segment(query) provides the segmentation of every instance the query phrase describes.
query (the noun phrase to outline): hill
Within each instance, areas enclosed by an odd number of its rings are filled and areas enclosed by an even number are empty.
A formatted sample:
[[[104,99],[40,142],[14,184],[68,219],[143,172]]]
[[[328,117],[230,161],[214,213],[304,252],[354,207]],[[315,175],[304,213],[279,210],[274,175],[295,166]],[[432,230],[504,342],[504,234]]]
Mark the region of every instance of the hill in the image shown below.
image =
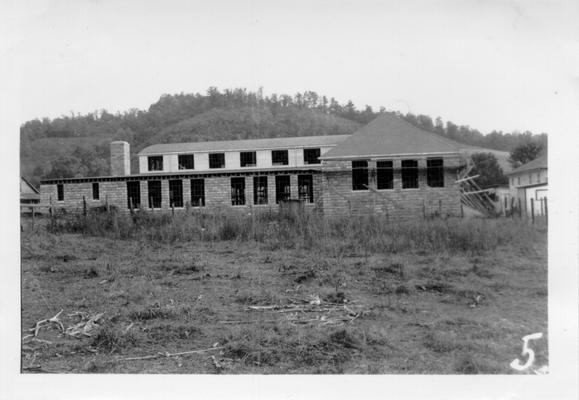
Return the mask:
[[[314,135],[350,134],[382,113],[389,112],[402,118],[419,127],[450,139],[492,152],[496,155],[502,168],[507,171],[510,167],[507,160],[509,151],[519,144],[534,141],[546,145],[548,137],[544,133],[537,135],[530,132],[518,132],[506,133],[495,131],[485,135],[467,126],[460,126],[424,115],[403,114],[382,108],[375,112],[370,105],[359,111],[350,100],[342,105],[337,100],[309,91],[292,96],[274,94],[264,97],[261,91],[249,92],[244,89],[227,89],[222,92],[213,87],[208,89],[206,94],[186,94],[164,95],[147,110],[132,109],[122,113],[110,114],[105,109],[84,115],[74,114],[53,119],[37,119],[25,122],[20,129],[21,174],[35,185],[43,178],[107,175],[108,171],[108,144],[114,140],[125,140],[131,143],[132,156],[147,145],[157,143],[178,142]]]

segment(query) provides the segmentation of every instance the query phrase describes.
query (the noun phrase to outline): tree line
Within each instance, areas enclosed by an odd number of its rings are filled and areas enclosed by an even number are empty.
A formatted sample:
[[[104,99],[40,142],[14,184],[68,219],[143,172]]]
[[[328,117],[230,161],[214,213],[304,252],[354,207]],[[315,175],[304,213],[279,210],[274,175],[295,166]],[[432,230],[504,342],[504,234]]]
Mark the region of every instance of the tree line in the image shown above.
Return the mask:
[[[173,140],[182,141],[211,140],[202,132],[222,132],[216,140],[247,138],[294,136],[306,134],[343,134],[352,133],[358,128],[384,113],[393,114],[423,129],[462,143],[498,150],[511,151],[520,146],[532,143],[544,150],[547,146],[547,137],[546,133],[492,131],[486,135],[475,129],[426,115],[391,111],[381,107],[377,110],[367,105],[359,110],[351,100],[341,103],[333,97],[328,97],[312,91],[305,91],[294,95],[280,94],[264,95],[262,90],[250,91],[243,88],[221,90],[211,86],[205,93],[163,95],[146,110],[133,109],[112,114],[104,109],[85,114],[73,114],[52,119],[44,118],[27,121],[21,125],[21,157],[24,163],[28,163],[29,178],[36,182],[41,178],[76,176],[106,175],[108,171],[108,153],[105,149],[110,140],[124,140],[129,142],[136,151],[153,142]],[[49,165],[35,163],[38,151],[44,151],[35,144],[71,138],[90,138],[92,143],[100,140],[101,144],[81,146],[65,154],[61,154],[50,161]]]

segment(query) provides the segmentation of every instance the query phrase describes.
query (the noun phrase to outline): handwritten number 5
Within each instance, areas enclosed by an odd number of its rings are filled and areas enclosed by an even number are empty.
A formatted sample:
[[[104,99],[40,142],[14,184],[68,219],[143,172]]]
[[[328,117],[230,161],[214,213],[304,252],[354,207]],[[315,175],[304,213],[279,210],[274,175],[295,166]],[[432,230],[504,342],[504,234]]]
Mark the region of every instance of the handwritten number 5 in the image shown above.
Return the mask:
[[[513,360],[510,365],[512,368],[518,371],[523,371],[527,369],[532,365],[534,361],[535,355],[534,351],[529,347],[529,341],[542,338],[543,334],[541,333],[535,333],[523,337],[523,346],[521,356],[529,355],[526,363],[522,364],[520,360],[518,359]]]

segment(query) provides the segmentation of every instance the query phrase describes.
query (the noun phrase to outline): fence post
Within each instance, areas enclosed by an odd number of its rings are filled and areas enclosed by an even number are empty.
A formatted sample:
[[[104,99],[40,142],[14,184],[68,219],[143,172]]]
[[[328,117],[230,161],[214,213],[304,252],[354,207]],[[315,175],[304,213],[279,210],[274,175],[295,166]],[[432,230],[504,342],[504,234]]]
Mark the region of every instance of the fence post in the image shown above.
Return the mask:
[[[511,214],[511,218],[514,218],[514,204],[515,200],[513,196],[511,199],[511,204],[510,208]]]
[[[83,198],[83,214],[86,219],[87,212],[87,208],[86,199],[84,195]]]
[[[535,221],[534,208],[534,199],[531,198],[530,200],[531,212],[531,218],[533,225]]]
[[[111,211],[110,210],[108,200],[108,194],[106,194],[105,197],[105,205],[107,213]]]
[[[548,223],[548,208],[547,203],[548,205],[548,200],[546,196],[544,199],[545,215],[547,225]]]
[[[464,218],[464,210],[462,202],[460,204],[460,212],[461,218]]]
[[[49,201],[49,213],[51,221],[52,221],[53,214],[52,207],[52,197],[50,194]]]
[[[424,198],[423,201],[423,218],[426,218],[426,202]]]
[[[507,209],[507,197],[504,197],[503,200],[502,204],[503,208],[503,216],[506,217],[507,213],[506,215]]]
[[[521,200],[519,196],[518,201],[518,205],[519,217],[522,218],[522,213]]]

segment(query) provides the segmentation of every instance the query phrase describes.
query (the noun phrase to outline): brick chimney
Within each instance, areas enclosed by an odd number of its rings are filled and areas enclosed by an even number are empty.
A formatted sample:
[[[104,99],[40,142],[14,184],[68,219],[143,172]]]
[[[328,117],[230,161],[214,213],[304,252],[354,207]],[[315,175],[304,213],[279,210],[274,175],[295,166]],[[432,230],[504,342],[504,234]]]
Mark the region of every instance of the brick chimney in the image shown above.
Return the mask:
[[[119,176],[130,175],[130,146],[128,142],[122,141],[115,141],[110,143],[111,161],[111,176]]]

